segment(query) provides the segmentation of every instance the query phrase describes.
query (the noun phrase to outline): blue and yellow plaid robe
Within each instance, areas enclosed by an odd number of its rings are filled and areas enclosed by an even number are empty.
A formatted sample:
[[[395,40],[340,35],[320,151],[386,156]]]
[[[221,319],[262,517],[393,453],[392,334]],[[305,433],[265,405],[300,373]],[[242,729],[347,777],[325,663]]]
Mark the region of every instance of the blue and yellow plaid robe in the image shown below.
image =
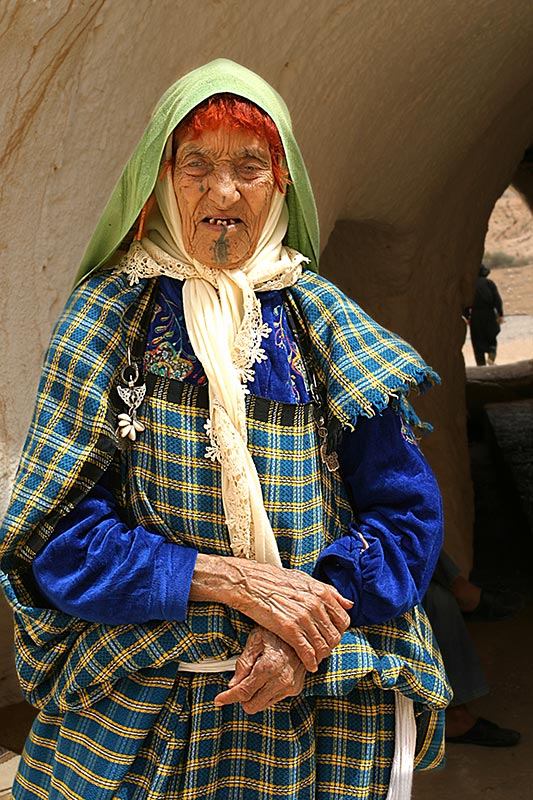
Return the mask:
[[[419,607],[389,623],[349,630],[316,674],[308,675],[303,693],[257,715],[247,716],[239,706],[215,708],[212,700],[226,685],[229,675],[177,673],[177,662],[213,657],[224,659],[240,652],[253,623],[222,604],[190,604],[186,621],[114,626],[87,622],[41,606],[31,580],[30,561],[51,534],[58,517],[68,512],[110,466],[115,477],[115,495],[125,519],[207,553],[231,554],[222,509],[218,465],[205,458],[207,397],[205,388],[150,376],[148,396],[138,412],[147,429],[128,451],[116,451],[117,377],[126,360],[127,347],[139,361],[155,285],[153,280],[129,287],[122,275],[106,274],[91,278],[74,293],[57,326],[45,362],[35,413],[0,543],[1,581],[15,614],[17,666],[24,694],[41,710],[29,737],[14,790],[16,800],[44,797],[73,800],[178,800],[256,800],[282,796],[291,799],[385,798],[394,748],[394,691],[414,700],[419,732],[416,763],[421,770],[437,766],[443,758],[443,713],[450,694],[425,614]],[[311,405],[287,405],[251,397],[248,404],[249,443],[284,566],[311,572],[319,552],[345,530],[353,514],[340,477],[322,467]],[[307,272],[289,293],[306,320],[318,378],[327,389],[328,416],[344,426],[385,407],[393,395],[402,406],[408,390],[436,378],[407,343],[379,327],[324,279]]]

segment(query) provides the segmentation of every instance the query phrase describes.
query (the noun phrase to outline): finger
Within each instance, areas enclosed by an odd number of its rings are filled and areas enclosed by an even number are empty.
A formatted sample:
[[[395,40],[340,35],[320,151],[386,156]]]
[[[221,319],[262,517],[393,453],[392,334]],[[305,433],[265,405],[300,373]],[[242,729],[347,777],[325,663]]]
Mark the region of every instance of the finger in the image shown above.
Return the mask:
[[[330,605],[324,605],[320,613],[316,614],[316,620],[323,631],[327,640],[329,640],[329,637],[335,637],[335,631],[341,635],[347,630],[351,623],[350,617],[347,610],[335,604],[334,606]]]
[[[349,610],[353,607],[354,603],[355,602],[341,595],[339,601],[344,609]]]
[[[331,651],[341,642],[343,632],[351,625],[349,617],[346,617],[345,623],[340,630],[332,624],[328,616],[322,613],[317,615],[309,620],[299,620],[298,625],[299,630],[304,635],[306,640],[313,649],[318,664],[325,658],[330,655]],[[307,668],[307,664],[293,641],[286,638],[287,643],[291,645]]]
[[[241,681],[249,675],[255,663],[262,653],[263,645],[259,631],[255,629],[250,634],[246,643],[244,650],[237,660],[234,676],[229,681],[228,686],[232,687]]]
[[[239,702],[243,703],[249,701],[262,687],[269,678],[260,670],[254,670],[250,676],[246,678],[238,684],[218,694],[215,698],[214,702],[216,706],[220,706],[233,703]]]
[[[298,695],[303,687],[303,677],[305,673],[302,673],[301,680],[299,674],[297,677],[291,670],[291,678],[281,676],[278,678],[272,678],[249,699],[241,702],[242,708],[246,713],[253,714],[266,709],[278,702],[290,696]]]
[[[339,643],[341,641],[342,635],[335,627],[329,627],[327,623],[321,624],[317,621],[316,626],[316,641],[319,642],[321,638],[321,643],[317,645],[317,657],[320,661],[329,656],[331,652]]]
[[[334,624],[329,616],[325,613],[316,616],[313,621],[319,633],[327,644],[330,650],[339,643],[345,630],[350,626],[351,622],[349,616],[343,612],[342,620]]]
[[[332,596],[333,600],[338,603],[344,608],[350,609],[353,605],[353,601],[350,600],[342,595],[333,585],[329,584],[325,584],[318,580],[315,582],[326,588]]]
[[[239,697],[235,688],[225,690],[217,695],[214,700],[214,705],[217,707],[222,707],[222,706],[239,702]]]
[[[285,642],[291,646],[308,671],[316,672],[319,664],[331,651],[335,645],[339,642],[341,637],[338,631],[327,620],[326,616],[319,622],[313,618],[309,611],[302,608],[290,619],[285,618],[282,625],[272,630]]]
[[[292,599],[291,606],[287,606],[285,596],[281,593],[272,594],[270,598],[271,609],[275,612],[273,620],[276,624],[272,626],[266,626],[291,646],[297,653],[300,659],[309,671],[316,671],[319,661],[327,655],[339,639],[338,631],[332,623],[322,601],[312,593],[299,591]]]
[[[335,623],[332,619],[328,609],[320,605],[316,612],[310,615],[311,621],[327,643],[328,645],[333,646],[338,643],[345,629],[346,618],[349,622],[349,616],[343,611],[342,616]]]
[[[305,625],[305,618],[306,614],[312,620],[319,623],[319,627],[324,628],[324,632],[329,636],[334,635],[333,628],[343,633],[349,625],[350,620],[345,607],[346,603],[351,607],[350,602],[341,596],[335,588],[310,578],[311,583],[292,595],[292,607],[295,613],[303,616],[298,621],[300,625]],[[283,592],[274,598],[281,611],[284,604]]]
[[[327,610],[321,600],[312,596],[302,597],[302,606],[299,610],[297,617],[293,622],[294,627],[302,634],[312,647],[318,662],[326,657],[339,642],[346,627],[345,623],[339,628],[333,623]],[[348,615],[343,611],[344,623],[349,621]],[[287,642],[292,646],[292,641]]]
[[[255,694],[250,700],[242,701],[241,705],[244,711],[248,714],[254,714],[265,710],[286,697],[285,692],[280,691],[278,687],[275,691],[273,687],[263,687],[260,691]]]
[[[237,661],[234,675],[232,677],[227,684],[231,688],[238,684],[248,676],[253,668],[254,661],[250,660],[243,659],[241,655]]]
[[[317,581],[318,586],[315,590],[317,594],[323,601],[328,613],[333,621],[340,629],[348,617],[347,612],[353,607],[354,603],[340,594],[334,587]]]
[[[306,669],[311,672],[317,672],[319,661],[317,657],[316,649],[304,634],[302,630],[294,627],[284,626],[284,628],[275,631],[284,642],[291,646]]]

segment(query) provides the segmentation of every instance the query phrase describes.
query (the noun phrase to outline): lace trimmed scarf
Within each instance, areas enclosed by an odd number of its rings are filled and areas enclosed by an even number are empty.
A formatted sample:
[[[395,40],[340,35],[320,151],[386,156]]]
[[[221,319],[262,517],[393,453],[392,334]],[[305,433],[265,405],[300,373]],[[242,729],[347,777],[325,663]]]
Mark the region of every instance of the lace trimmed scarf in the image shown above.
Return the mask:
[[[240,269],[218,269],[205,266],[188,255],[183,241],[181,220],[172,181],[172,169],[163,169],[155,188],[156,202],[146,221],[147,234],[133,244],[120,265],[132,284],[143,278],[165,275],[184,280],[183,297],[185,319],[192,346],[206,373],[209,390],[209,419],[205,427],[210,440],[205,456],[220,462],[223,506],[233,555],[282,566],[274,534],[265,509],[259,478],[248,448],[245,405],[246,383],[253,378],[254,365],[266,357],[260,342],[272,331],[262,323],[261,306],[255,292],[279,289],[294,285],[300,276],[305,256],[281,245],[287,229],[288,215],[284,195],[275,189],[266,222],[254,253]],[[172,142],[170,136],[165,149],[165,161],[172,160]]]

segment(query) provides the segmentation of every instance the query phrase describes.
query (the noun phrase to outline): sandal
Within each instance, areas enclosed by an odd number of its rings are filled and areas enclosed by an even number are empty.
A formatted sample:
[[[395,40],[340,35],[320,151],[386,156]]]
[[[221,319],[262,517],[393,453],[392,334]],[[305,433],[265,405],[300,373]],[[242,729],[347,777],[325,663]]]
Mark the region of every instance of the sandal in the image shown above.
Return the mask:
[[[489,747],[509,747],[517,745],[520,741],[521,735],[517,730],[502,728],[495,723],[479,716],[473,726],[461,736],[445,737],[447,742],[462,744],[470,744]]]

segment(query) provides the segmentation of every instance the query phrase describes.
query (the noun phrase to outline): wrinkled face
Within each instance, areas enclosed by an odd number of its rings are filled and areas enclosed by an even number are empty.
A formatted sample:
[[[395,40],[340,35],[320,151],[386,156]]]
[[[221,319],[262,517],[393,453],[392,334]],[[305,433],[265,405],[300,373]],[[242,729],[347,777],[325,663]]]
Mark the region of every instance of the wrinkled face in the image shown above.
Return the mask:
[[[269,147],[267,141],[245,130],[222,127],[216,130],[206,130],[194,139],[188,134],[178,137],[173,176],[174,188],[181,217],[184,243],[188,253],[198,261],[210,267],[229,269],[239,267],[253,254],[266,220],[275,186]]]

